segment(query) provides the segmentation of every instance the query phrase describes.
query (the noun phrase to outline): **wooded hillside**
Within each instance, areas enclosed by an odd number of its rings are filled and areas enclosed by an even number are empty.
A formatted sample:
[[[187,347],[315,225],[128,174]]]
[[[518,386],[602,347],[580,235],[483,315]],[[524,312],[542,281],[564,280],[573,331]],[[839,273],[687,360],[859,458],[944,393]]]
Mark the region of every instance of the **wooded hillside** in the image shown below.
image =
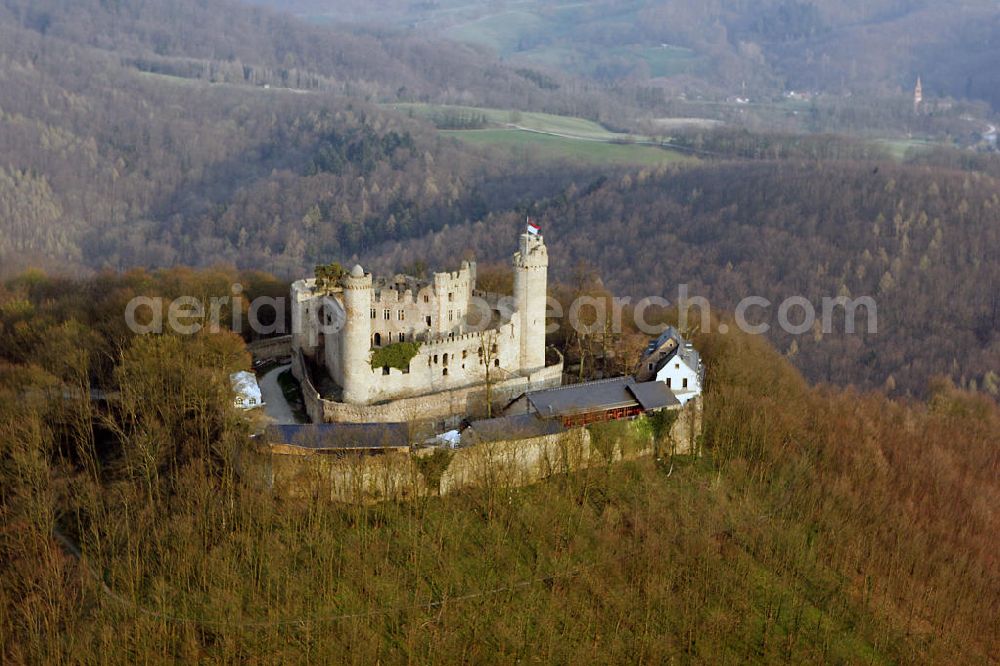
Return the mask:
[[[244,424],[229,406],[227,373],[250,362],[234,334],[124,338],[102,386],[120,391],[111,406],[93,406],[86,396],[86,367],[102,362],[71,342],[119,321],[81,312],[69,322],[46,319],[51,285],[36,278],[9,285],[0,295],[2,314],[44,334],[48,352],[20,356],[5,347],[0,365],[0,622],[0,652],[11,662],[97,660],[126,652],[135,661],[354,659],[371,662],[533,659],[556,662],[644,660],[983,663],[997,652],[1000,565],[996,552],[1000,416],[994,401],[940,384],[927,402],[897,402],[877,394],[812,388],[758,337],[706,335],[695,338],[708,366],[704,458],[613,464],[522,489],[489,486],[455,496],[367,506],[337,506],[322,498],[287,504],[260,490],[246,471],[253,462]],[[175,273],[110,281],[120,286],[138,280],[157,293],[213,284],[224,275]],[[239,449],[244,477],[236,473],[232,456]]]
[[[644,171],[570,188],[534,212],[544,228],[553,272],[566,280],[579,263],[592,265],[612,291],[634,297],[662,296],[676,303],[679,285],[688,283],[691,293],[708,297],[719,316],[731,313],[742,298],[759,295],[771,300],[769,339],[812,379],[924,394],[934,374],[949,374],[955,382],[997,389],[996,369],[1000,367],[1000,266],[1000,182],[982,173],[892,165],[884,162],[806,162],[794,159],[780,162],[733,163]],[[465,229],[448,231],[417,244],[390,244],[371,254],[375,262],[403,264],[417,256],[444,262],[455,247],[466,247],[483,257],[504,258],[521,222],[516,217],[498,215]],[[866,318],[858,317],[859,335],[846,335],[840,318],[832,336],[813,331],[795,337],[780,330],[776,317],[779,302],[791,296],[804,296],[820,314],[822,298],[871,296],[878,305],[878,334],[864,335]]]
[[[0,271],[8,276],[30,265],[121,268],[234,261],[279,272],[296,271],[332,255],[352,253],[386,237],[403,237],[479,217],[492,204],[489,192],[503,189],[506,176],[521,177],[516,186],[526,197],[550,180],[469,153],[457,143],[439,140],[430,128],[368,104],[366,100],[448,100],[450,90],[461,91],[461,101],[556,106],[585,98],[571,92],[554,93],[484,55],[457,45],[442,47],[423,41],[355,35],[311,27],[260,9],[225,3],[22,3],[9,0],[0,5],[0,215]]]

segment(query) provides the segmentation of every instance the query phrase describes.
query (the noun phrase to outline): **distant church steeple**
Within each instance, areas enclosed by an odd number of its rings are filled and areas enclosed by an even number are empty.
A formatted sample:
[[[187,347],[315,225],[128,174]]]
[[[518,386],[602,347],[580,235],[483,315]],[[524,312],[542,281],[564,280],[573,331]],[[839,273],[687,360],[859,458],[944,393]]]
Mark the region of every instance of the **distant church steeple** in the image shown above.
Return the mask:
[[[922,85],[921,78],[918,76],[914,90],[914,114],[919,113],[921,105],[923,101]]]

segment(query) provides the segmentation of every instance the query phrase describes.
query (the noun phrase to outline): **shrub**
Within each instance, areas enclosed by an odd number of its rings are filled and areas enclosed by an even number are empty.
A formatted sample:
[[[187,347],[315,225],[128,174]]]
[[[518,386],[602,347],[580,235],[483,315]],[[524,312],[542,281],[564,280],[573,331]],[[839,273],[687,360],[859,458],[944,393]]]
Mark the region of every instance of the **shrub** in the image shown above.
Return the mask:
[[[337,286],[341,278],[346,272],[344,268],[337,262],[324,265],[317,265],[314,272],[316,280],[316,285],[318,289],[325,289]]]
[[[371,357],[370,364],[373,369],[384,367],[391,367],[404,371],[408,369],[411,360],[418,354],[420,347],[420,343],[416,342],[399,342],[383,347],[374,350]]]

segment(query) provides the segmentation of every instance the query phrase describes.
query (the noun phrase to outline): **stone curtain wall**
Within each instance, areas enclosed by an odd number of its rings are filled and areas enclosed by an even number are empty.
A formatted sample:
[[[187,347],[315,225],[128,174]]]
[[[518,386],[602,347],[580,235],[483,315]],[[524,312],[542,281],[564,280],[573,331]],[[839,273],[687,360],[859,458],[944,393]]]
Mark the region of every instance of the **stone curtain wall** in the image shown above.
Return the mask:
[[[279,337],[269,338],[252,342],[247,345],[247,349],[251,352],[252,356],[255,361],[264,361],[283,358],[291,356],[292,352],[291,348],[292,338],[291,334]]]
[[[651,456],[668,454],[671,446],[676,454],[698,453],[696,444],[702,418],[701,398],[682,408],[671,429],[666,451],[655,447],[652,437],[635,437],[645,429],[634,422],[626,422],[630,433],[627,440],[619,439],[598,446],[587,428],[577,428],[558,434],[485,443],[455,449],[422,449],[412,453],[396,451],[380,454],[358,454],[334,455],[284,447],[268,447],[255,459],[260,473],[244,470],[248,478],[262,480],[281,496],[291,498],[321,497],[340,502],[363,503],[427,496],[444,496],[470,487],[497,488],[519,487],[536,483],[554,475]],[[447,456],[448,460],[438,479],[426,478],[419,460],[437,455]]]
[[[386,422],[409,422],[415,420],[438,420],[457,425],[467,414],[478,412],[485,413],[486,388],[480,383],[474,385],[411,398],[403,398],[377,405],[358,405],[322,400],[323,418],[317,422],[369,423]],[[561,381],[562,367],[561,363],[527,376],[518,376],[496,381],[492,388],[494,405],[503,405],[529,390],[558,386]]]
[[[590,433],[585,429],[575,429],[568,432],[531,438],[483,443],[459,449],[442,475],[438,490],[440,495],[446,495],[468,487],[518,487],[536,483],[552,475],[566,473],[587,467],[595,462],[595,452],[591,445]]]
[[[687,402],[679,411],[678,416],[670,428],[668,441],[675,454],[692,454],[701,455],[699,436],[702,432],[703,422],[703,396],[699,395]]]
[[[292,358],[292,373],[300,382],[306,410],[313,423],[368,423],[409,422],[415,420],[457,422],[466,416],[471,408],[485,408],[485,385],[479,384],[428,395],[400,399],[376,405],[359,405],[323,400],[308,376],[301,353],[295,353]],[[497,380],[493,385],[494,402],[498,404],[506,403],[527,391],[558,386],[561,381],[563,366],[561,362],[525,376],[518,376]]]
[[[318,453],[308,453],[304,455],[291,455],[272,452],[270,456],[270,475],[273,491],[281,497],[292,499],[320,498],[338,502],[367,503],[390,500],[403,500],[428,494],[425,481],[413,457],[408,453],[393,452],[379,455],[356,454],[341,456]]]
[[[298,350],[292,357],[292,374],[299,382],[306,412],[312,423],[323,423],[324,410],[323,406],[324,402],[312,382],[304,362],[302,351]]]

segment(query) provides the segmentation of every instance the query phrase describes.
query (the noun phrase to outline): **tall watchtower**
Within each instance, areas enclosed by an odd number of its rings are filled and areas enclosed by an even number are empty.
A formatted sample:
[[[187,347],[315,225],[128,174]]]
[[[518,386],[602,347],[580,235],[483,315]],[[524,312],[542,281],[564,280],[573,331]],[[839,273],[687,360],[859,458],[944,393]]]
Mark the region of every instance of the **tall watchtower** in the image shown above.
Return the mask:
[[[348,403],[365,404],[369,401],[372,379],[372,373],[370,365],[371,339],[371,315],[373,282],[371,274],[366,274],[360,265],[355,265],[347,276],[342,278],[343,290],[342,294],[345,317],[343,328],[340,334],[343,400]]]
[[[520,320],[520,368],[522,372],[531,372],[545,367],[545,341],[547,286],[547,250],[540,232],[532,224],[527,232],[521,235],[519,241],[519,250],[514,255],[513,261],[514,273],[514,295]]]

